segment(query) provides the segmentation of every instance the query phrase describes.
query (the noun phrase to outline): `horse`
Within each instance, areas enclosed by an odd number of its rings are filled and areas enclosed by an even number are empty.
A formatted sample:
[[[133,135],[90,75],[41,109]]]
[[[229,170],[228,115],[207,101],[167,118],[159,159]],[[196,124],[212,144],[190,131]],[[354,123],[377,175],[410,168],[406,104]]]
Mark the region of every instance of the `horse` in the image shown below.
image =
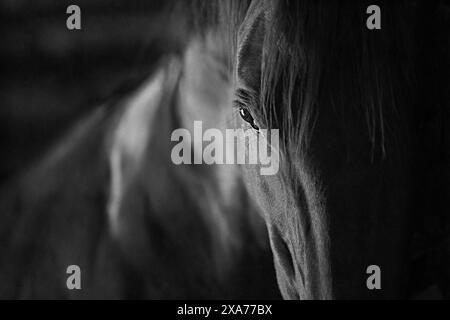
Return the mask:
[[[260,129],[279,129],[280,170],[275,175],[261,175],[259,165],[242,165],[246,188],[266,222],[280,291],[284,299],[380,299],[407,298],[413,296],[412,283],[421,281],[417,273],[413,279],[412,244],[420,229],[417,222],[438,218],[441,224],[436,230],[447,238],[441,238],[437,270],[443,274],[434,284],[440,297],[448,297],[448,247],[449,221],[444,198],[448,197],[448,141],[449,61],[448,46],[449,6],[443,2],[378,1],[381,9],[381,29],[371,30],[366,27],[367,9],[371,3],[364,1],[276,1],[214,1],[193,5],[187,9],[199,30],[217,30],[217,43],[226,43],[228,74],[233,77],[234,99],[230,107],[239,110],[233,126],[248,128],[258,137]],[[378,277],[378,285],[371,285],[374,277]],[[441,175],[434,173],[440,167]]]
[[[236,166],[176,166],[170,159],[170,132],[179,127],[188,127],[192,119],[202,120],[205,127],[225,126],[230,86],[211,41],[191,41],[182,52],[162,57],[151,76],[133,92],[101,106],[81,120],[41,159],[4,188],[1,199],[0,250],[0,297],[28,299],[42,298],[73,299],[207,299],[280,298],[265,225],[246,193],[240,172]],[[80,267],[80,288],[68,288],[70,265]]]
[[[2,206],[1,251],[1,295],[26,297],[50,295],[96,297],[241,297],[276,296],[271,287],[275,277],[279,292],[284,299],[410,298],[412,282],[417,281],[411,257],[419,222],[437,217],[442,226],[438,231],[447,237],[450,227],[444,201],[448,194],[448,80],[448,6],[443,2],[378,2],[382,12],[381,29],[370,30],[366,26],[368,1],[262,0],[177,2],[176,21],[185,24],[189,34],[182,61],[174,59],[132,98],[118,105],[117,112],[104,108],[86,120],[40,164],[19,180],[19,192],[9,188]],[[273,175],[262,175],[259,164],[213,165],[174,165],[170,158],[170,131],[182,127],[192,131],[195,120],[202,120],[206,127],[218,129],[245,128],[258,140],[264,129],[279,129],[279,145],[269,149],[279,153],[279,170]],[[87,277],[87,289],[69,292],[64,285],[66,265],[78,263]],[[428,284],[438,288],[439,296],[448,297],[448,242],[440,241],[439,269],[443,270],[441,279]],[[237,146],[250,152],[250,141],[246,140]],[[264,246],[269,241],[273,259]],[[272,147],[272,135],[263,140]]]

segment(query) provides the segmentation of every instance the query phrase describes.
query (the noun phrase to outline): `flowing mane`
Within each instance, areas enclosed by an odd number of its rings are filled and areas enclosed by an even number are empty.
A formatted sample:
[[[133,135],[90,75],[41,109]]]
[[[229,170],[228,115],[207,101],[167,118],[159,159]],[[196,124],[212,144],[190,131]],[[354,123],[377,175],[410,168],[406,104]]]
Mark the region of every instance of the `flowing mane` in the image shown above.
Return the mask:
[[[377,4],[383,9],[382,17],[383,25],[382,30],[368,31],[366,27],[366,8],[372,3],[368,1],[353,2],[336,0],[330,1],[299,1],[277,0],[263,2],[267,8],[260,92],[248,92],[257,103],[254,112],[267,127],[283,128],[286,145],[294,143],[302,148],[307,148],[314,126],[314,121],[320,105],[331,106],[341,118],[344,124],[349,113],[357,112],[367,128],[367,137],[373,145],[372,153],[378,150],[379,155],[386,156],[386,144],[392,131],[385,122],[386,114],[393,113],[401,119],[402,106],[415,104],[412,95],[417,85],[417,69],[415,65],[419,53],[416,40],[417,34],[426,36],[435,31],[436,27],[427,23],[439,6],[438,2],[427,5],[419,1],[381,1]],[[237,38],[251,1],[205,1],[197,0],[186,3],[175,1],[174,17],[184,22],[190,36],[200,36],[212,30],[216,33],[217,43],[221,43],[228,65],[232,70],[236,65],[235,55],[237,48]],[[289,141],[288,137],[297,137],[296,141]]]

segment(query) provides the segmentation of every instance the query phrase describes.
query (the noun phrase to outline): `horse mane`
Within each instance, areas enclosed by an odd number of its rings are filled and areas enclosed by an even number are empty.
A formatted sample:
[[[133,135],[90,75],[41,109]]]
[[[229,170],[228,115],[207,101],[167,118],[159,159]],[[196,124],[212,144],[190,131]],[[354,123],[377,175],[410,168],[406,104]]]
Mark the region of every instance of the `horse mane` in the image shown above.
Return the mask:
[[[351,113],[358,113],[366,123],[368,136],[372,146],[372,154],[377,147],[385,156],[385,145],[388,128],[385,122],[386,113],[400,113],[413,84],[413,56],[414,12],[402,1],[389,2],[383,1],[377,3],[382,9],[382,29],[370,31],[366,27],[366,8],[371,4],[366,1],[351,2],[347,1],[297,1],[281,0],[276,2],[266,33],[261,84],[260,103],[265,121],[272,127],[284,128],[284,137],[295,137],[286,142],[304,150],[308,147],[317,114],[323,106],[332,107],[344,124]],[[397,120],[402,118],[397,114]]]
[[[386,153],[386,143],[393,131],[386,119],[402,119],[407,105],[414,100],[412,96],[416,82],[415,60],[417,32],[421,27],[423,3],[419,1],[380,1],[376,4],[381,8],[382,30],[368,30],[366,25],[368,1],[322,0],[273,0],[260,4],[267,6],[260,91],[255,93],[254,99],[258,102],[254,112],[259,121],[268,127],[280,129],[281,143],[303,150],[308,148],[318,111],[325,106],[332,108],[345,124],[350,115],[358,114],[367,129],[367,137],[372,146],[372,158],[377,151],[384,157]],[[237,36],[251,1],[206,1],[196,0],[185,3],[176,2],[179,15],[185,17],[190,34],[201,35],[207,30],[216,29],[219,41],[226,43],[225,48],[231,72],[236,63]]]

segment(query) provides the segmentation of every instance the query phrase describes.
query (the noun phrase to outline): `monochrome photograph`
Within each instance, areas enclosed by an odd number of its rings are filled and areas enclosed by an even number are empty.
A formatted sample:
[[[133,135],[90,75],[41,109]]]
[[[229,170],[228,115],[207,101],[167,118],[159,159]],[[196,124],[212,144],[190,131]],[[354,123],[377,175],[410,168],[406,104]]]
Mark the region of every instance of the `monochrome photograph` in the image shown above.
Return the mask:
[[[448,300],[450,291],[450,0],[127,0],[38,0],[0,0],[1,41],[0,125],[0,300],[175,300],[172,314],[202,318],[223,315],[255,315],[268,318],[277,312],[277,300]]]

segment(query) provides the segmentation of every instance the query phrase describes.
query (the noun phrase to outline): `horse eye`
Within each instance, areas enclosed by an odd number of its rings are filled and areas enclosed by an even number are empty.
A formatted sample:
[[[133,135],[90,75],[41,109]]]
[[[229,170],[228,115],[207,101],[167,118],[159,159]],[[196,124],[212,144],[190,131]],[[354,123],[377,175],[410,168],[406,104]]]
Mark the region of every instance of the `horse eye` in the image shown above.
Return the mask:
[[[255,130],[259,130],[259,128],[255,123],[254,119],[250,113],[246,108],[241,107],[239,111],[240,115],[244,121],[248,122]]]

